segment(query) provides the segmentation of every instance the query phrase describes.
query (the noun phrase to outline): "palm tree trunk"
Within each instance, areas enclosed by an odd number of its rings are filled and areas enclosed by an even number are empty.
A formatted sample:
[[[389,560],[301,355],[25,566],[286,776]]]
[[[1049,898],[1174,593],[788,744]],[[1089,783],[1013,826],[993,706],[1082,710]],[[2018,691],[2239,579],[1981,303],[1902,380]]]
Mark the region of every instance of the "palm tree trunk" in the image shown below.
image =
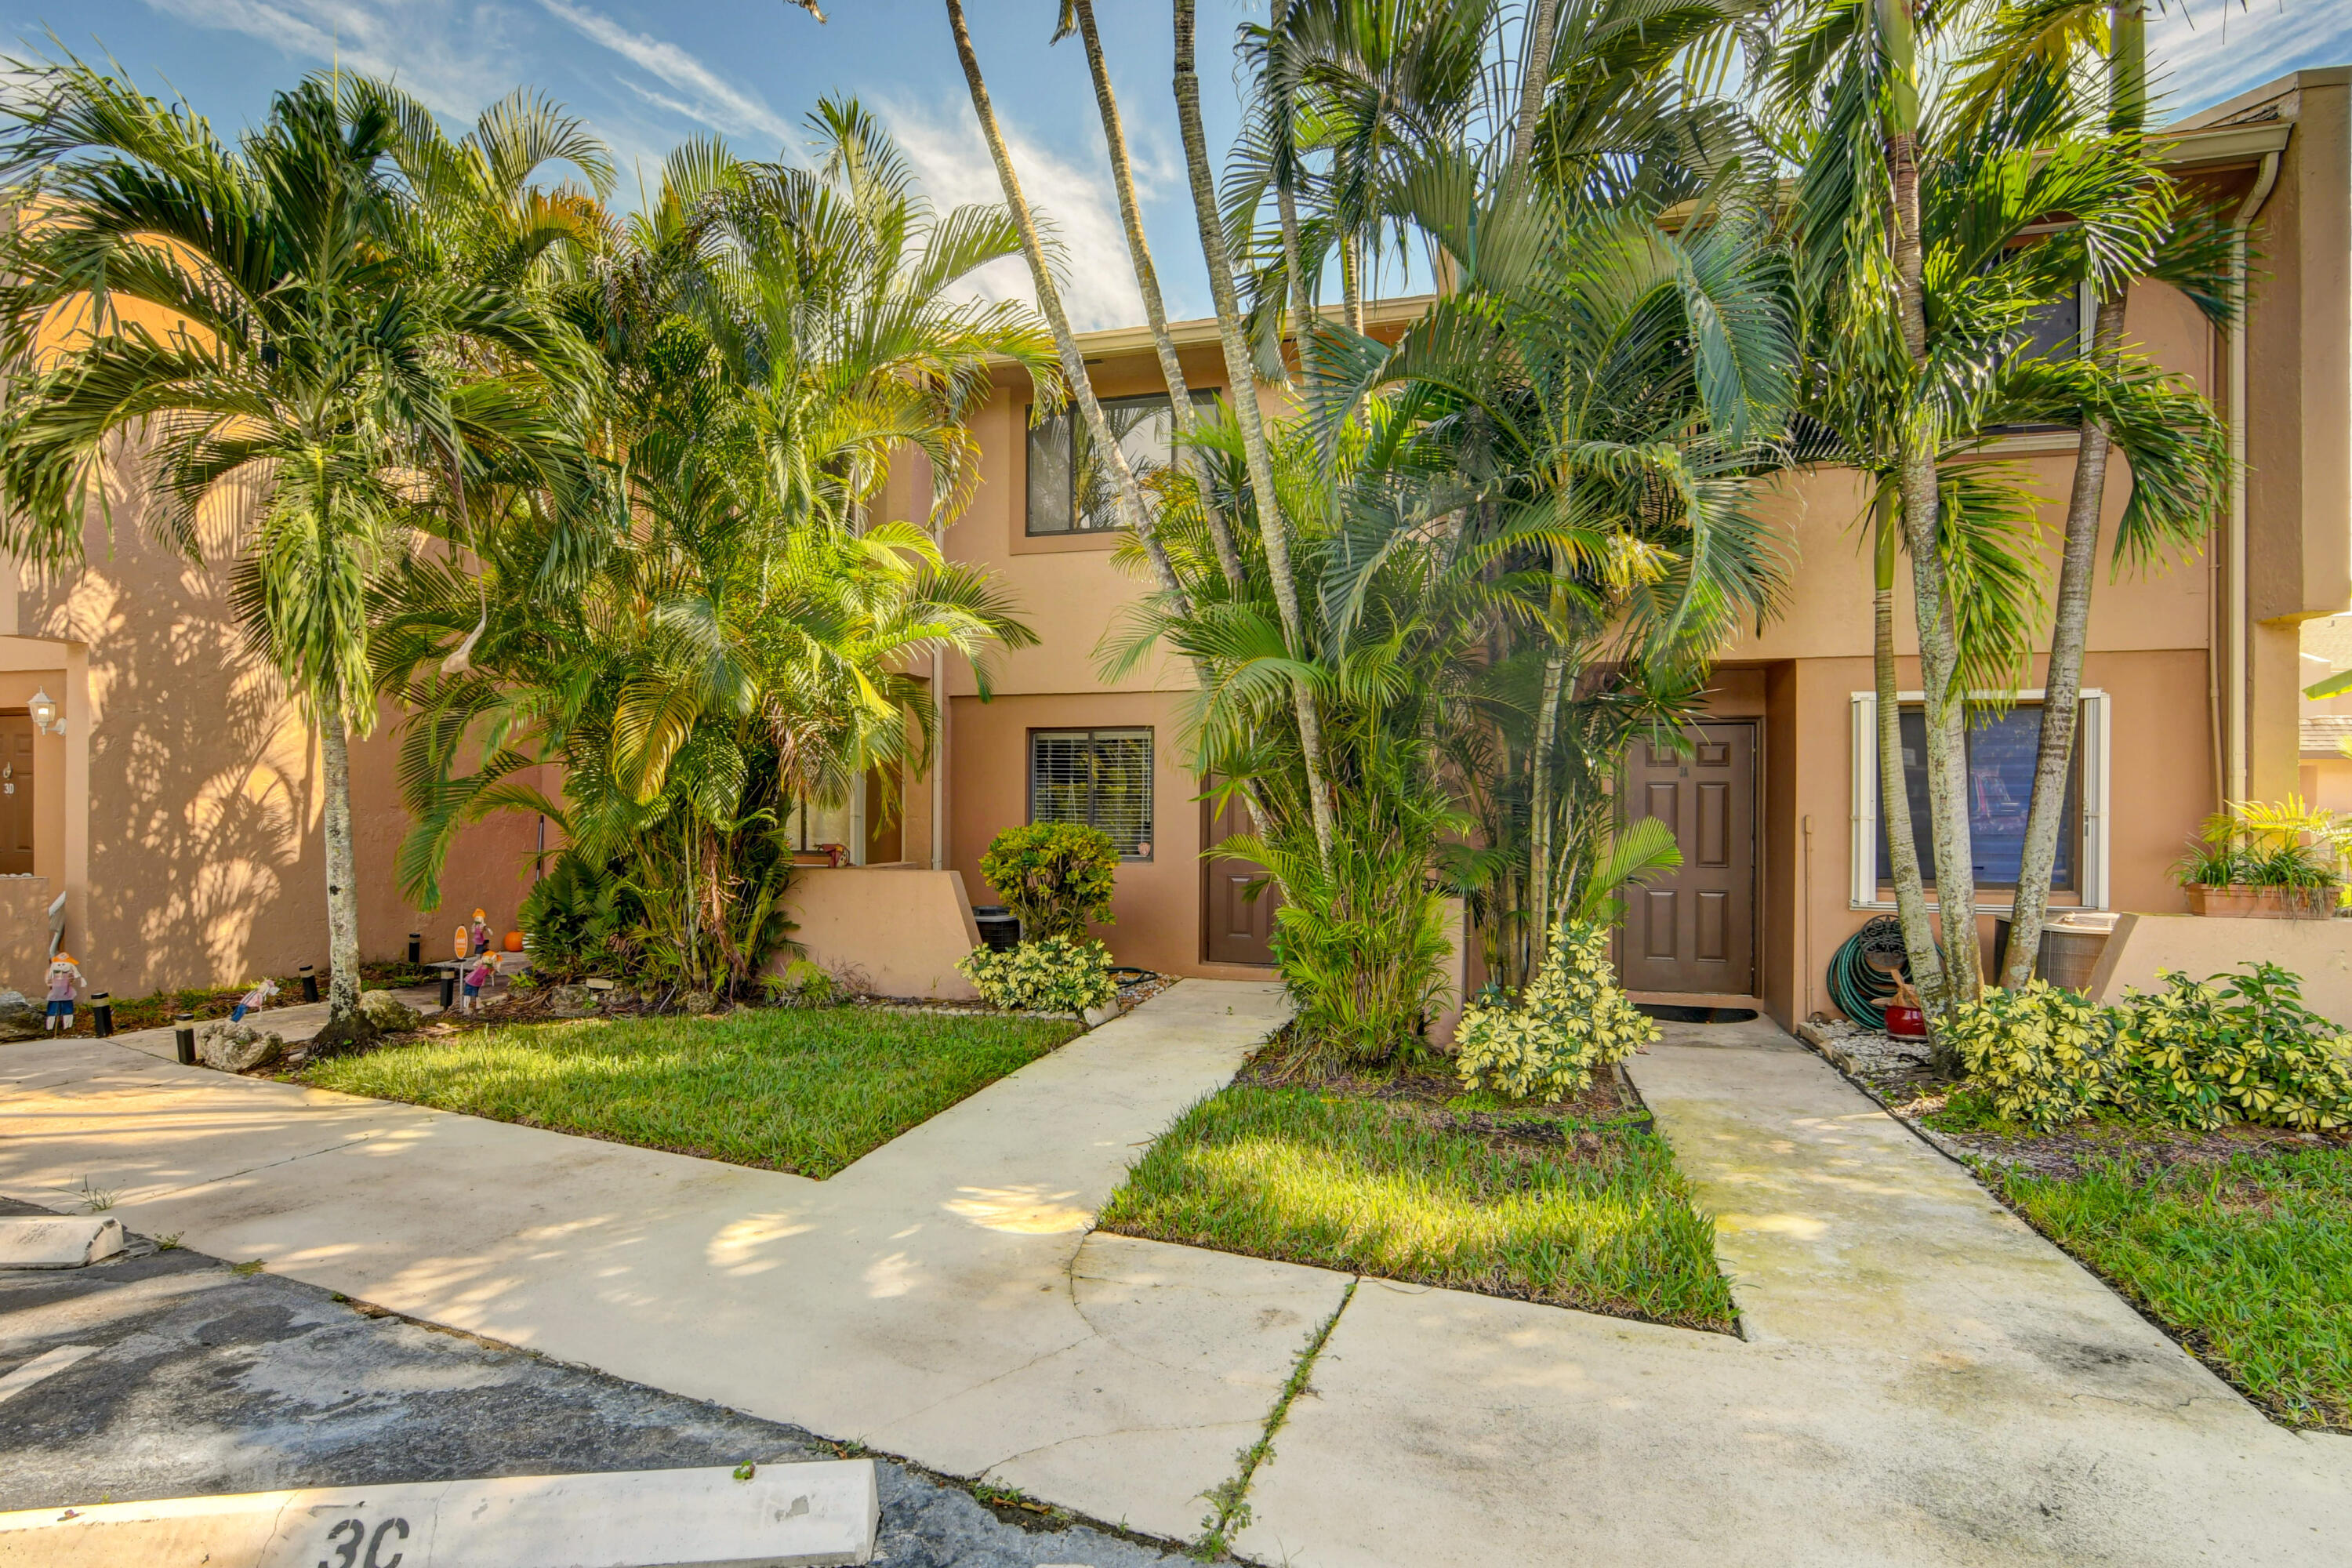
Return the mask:
[[[1522,47],[1522,75],[1512,135],[1509,166],[1514,174],[1523,171],[1533,149],[1533,141],[1548,86],[1550,58],[1558,22],[1559,0],[1538,0],[1529,16]]]
[[[1895,497],[1890,487],[1883,485],[1875,507],[1874,648],[1882,827],[1886,838],[1906,955],[1915,984],[1925,994],[1942,989],[1941,963],[1928,913],[1910,812],[1901,737],[1893,606],[1898,524],[1894,515]]]
[[[330,951],[329,1027],[356,1017],[361,992],[359,927],[347,729],[341,714],[330,713],[320,722],[320,742],[324,790],[323,829],[327,880]]]
[[[1246,338],[1206,150],[1194,50],[1195,0],[1174,0],[1174,91],[1196,218],[1210,280],[1234,410],[1240,423],[1247,470],[1255,500],[1270,579],[1287,645],[1297,658],[1308,657],[1286,523],[1280,512],[1255,386],[1253,356]],[[1329,791],[1325,775],[1319,711],[1313,691],[1303,679],[1294,678],[1291,687],[1316,835],[1321,858],[1328,863],[1335,840]]]
[[[1243,571],[1229,523],[1214,503],[1210,464],[1207,456],[1192,444],[1199,425],[1168,321],[1164,303],[1142,220],[1122,122],[1099,40],[1091,0],[1073,0],[1076,17],[1087,54],[1104,130],[1129,249],[1163,377],[1171,403],[1171,418],[1189,466],[1192,468],[1204,522],[1227,586],[1237,592],[1243,587]]]
[[[1140,540],[1161,590],[1182,605],[1185,596],[1154,528],[1152,513],[1121,447],[1108,426],[1044,255],[1034,220],[998,125],[968,28],[961,0],[947,0],[947,13],[973,107],[986,141],[1030,270],[1038,302],[1053,333],[1065,378],[1079,405],[1097,458],[1109,467],[1127,523]]]
[[[2083,420],[2067,512],[2033,787],[2029,808],[2008,951],[1999,984],[2010,989],[2024,985],[2032,975],[2046,919],[2050,884],[2079,728],[2081,678],[2111,437],[2104,422],[2093,416]],[[2125,135],[2138,132],[2146,113],[2144,0],[2117,0],[2111,9],[2110,129]],[[2120,349],[2128,300],[2127,287],[2098,300],[2092,348],[2092,361],[2101,371],[2112,371]]]
[[[1364,331],[1361,268],[1361,239],[1350,234],[1342,240],[1339,252],[1342,290],[1342,321],[1349,331],[1360,335]]]
[[[1549,943],[1549,911],[1551,900],[1554,810],[1552,805],[1551,753],[1557,732],[1558,712],[1567,661],[1556,644],[1546,658],[1535,737],[1530,799],[1529,918],[1534,929],[1528,933],[1527,973],[1531,978]]]
[[[1943,952],[1940,989],[1922,995],[1937,1015],[1976,998],[1982,986],[1977,935],[1965,746],[1965,695],[1954,689],[1958,668],[1957,634],[1938,545],[1937,450],[1932,438],[1906,411],[1897,443],[1904,531],[1911,557],[1924,701],[1927,773]],[[1877,16],[1895,78],[1893,116],[1885,145],[1894,194],[1894,247],[1901,332],[1915,372],[1925,370],[1927,353],[1916,137],[1919,124],[1914,36],[1907,0],[1878,0]]]
[[[2005,988],[2021,986],[2032,977],[2046,918],[2050,886],[2079,727],[2080,692],[2105,477],[2112,443],[2105,422],[2094,416],[2083,420],[2065,526],[2034,779],[2024,836],[2008,952],[2000,982]],[[2095,330],[2094,359],[2103,366],[2111,366],[2121,338],[2126,305],[2121,293],[2111,301],[2102,300]]]

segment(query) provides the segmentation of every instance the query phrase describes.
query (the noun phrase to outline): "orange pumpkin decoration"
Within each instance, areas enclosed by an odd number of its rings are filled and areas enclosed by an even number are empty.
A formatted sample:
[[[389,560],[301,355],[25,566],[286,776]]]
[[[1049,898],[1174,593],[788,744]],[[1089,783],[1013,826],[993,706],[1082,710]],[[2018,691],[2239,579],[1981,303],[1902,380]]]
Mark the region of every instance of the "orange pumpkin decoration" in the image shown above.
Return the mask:
[[[504,951],[509,953],[521,953],[524,950],[524,936],[520,931],[511,931],[505,933],[503,940]]]

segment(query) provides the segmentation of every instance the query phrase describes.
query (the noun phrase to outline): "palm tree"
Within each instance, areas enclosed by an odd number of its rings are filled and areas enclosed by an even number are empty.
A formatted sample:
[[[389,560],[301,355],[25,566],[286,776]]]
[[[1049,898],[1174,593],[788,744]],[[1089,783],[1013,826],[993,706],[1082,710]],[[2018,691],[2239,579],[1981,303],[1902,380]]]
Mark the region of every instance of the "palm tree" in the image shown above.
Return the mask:
[[[1287,530],[1277,502],[1271,453],[1257,397],[1255,359],[1247,338],[1227,237],[1218,208],[1201,114],[1195,45],[1196,15],[1193,0],[1173,0],[1174,92],[1194,215],[1208,273],[1228,380],[1229,396],[1239,435],[1266,574],[1294,668],[1287,682],[1317,847],[1328,863],[1335,839],[1318,699],[1303,662],[1311,657]],[[1297,329],[1304,334],[1309,325],[1302,318]]]
[[[960,0],[948,0],[947,10],[952,36],[971,100],[1027,263],[1038,305],[1050,326],[1069,394],[1078,404],[1096,457],[1112,479],[1119,516],[1141,542],[1160,592],[1174,595],[1181,592],[1155,533],[1152,510],[1095,395],[1060,296],[1046,250],[1001,132]]]
[[[1969,107],[1979,116],[2001,111],[2028,91],[2062,99],[2089,83],[2105,100],[2083,106],[2085,121],[2104,108],[2105,135],[2125,155],[2138,154],[2152,202],[2163,210],[2161,228],[2143,275],[2181,289],[2214,325],[2226,329],[2234,321],[2236,301],[2227,278],[2226,231],[2217,210],[2191,200],[2163,178],[2147,145],[2146,0],[2063,0],[1997,16],[1969,86]],[[2037,960],[2075,747],[2083,662],[2114,431],[2100,412],[2087,406],[2075,416],[2081,431],[2063,529],[2036,764],[2001,985],[2016,988],[2030,980]],[[2203,510],[2141,501],[2137,471],[2127,526],[2117,541],[2117,565],[2159,553],[2181,554],[2200,549],[2207,523]],[[2110,276],[2097,294],[2088,363],[2105,379],[2147,374],[2147,365],[2123,349],[2131,275]]]
[[[216,492],[249,484],[260,504],[240,544],[234,594],[252,648],[284,678],[317,731],[320,746],[331,963],[330,1036],[358,1028],[359,945],[347,737],[373,725],[366,593],[422,480],[459,488],[479,445],[507,443],[537,421],[529,365],[565,361],[563,335],[510,292],[447,277],[419,253],[422,218],[397,176],[403,129],[394,94],[362,79],[314,77],[275,99],[264,125],[230,145],[184,105],[168,107],[76,60],[25,68],[5,142],[9,166],[25,172],[13,205],[38,216],[9,234],[0,257],[0,344],[14,386],[0,439],[0,496],[8,515],[5,544],[22,558],[63,563],[78,557],[86,514],[118,437],[135,437],[157,481],[170,542],[194,555],[196,510]],[[457,381],[443,351],[462,340],[503,358],[507,373]],[[89,330],[54,348],[42,334],[59,311],[79,311]],[[131,306],[152,307],[173,325],[156,329]]]
[[[979,205],[933,216],[896,146],[855,100],[824,100],[812,116],[815,169],[740,163],[713,142],[673,153],[644,213],[628,226],[601,225],[605,247],[566,289],[604,352],[609,374],[584,416],[606,478],[551,504],[527,470],[482,487],[468,565],[434,550],[404,562],[381,632],[380,679],[415,708],[403,754],[404,785],[416,826],[402,852],[403,887],[429,901],[457,831],[499,809],[541,811],[567,836],[563,886],[620,878],[646,921],[635,963],[689,987],[742,986],[782,935],[775,909],[789,866],[782,832],[794,810],[845,803],[873,772],[930,742],[938,697],[907,671],[942,650],[972,658],[985,680],[988,649],[1029,640],[980,572],[949,564],[915,521],[870,516],[893,457],[908,447],[926,457],[933,480],[926,521],[952,520],[977,483],[970,414],[989,393],[991,365],[1007,358],[1055,386],[1051,342],[1026,310],[956,300],[960,281],[1019,245],[1004,210]],[[551,761],[562,766],[562,801],[521,784],[517,775]]]
[[[1964,746],[1970,687],[2011,688],[2029,649],[2040,603],[2032,496],[2015,477],[1977,457],[2005,426],[2095,418],[2133,461],[2136,494],[2123,541],[2127,559],[2200,526],[2226,462],[2210,407],[2137,359],[2031,354],[2020,347],[2048,302],[2086,281],[2105,295],[2151,267],[2170,208],[2135,139],[2091,136],[2047,79],[2013,79],[1978,113],[1941,62],[1966,53],[1967,36],[1936,37],[1927,70],[1902,5],[1827,0],[1805,16],[1783,58],[1777,87],[1801,174],[1790,210],[1797,291],[1807,319],[1809,412],[1839,459],[1879,477],[1881,764],[1897,894],[1913,973],[1937,1011],[1973,1001],[1980,987]],[[1927,770],[1940,931],[1931,931],[1915,852],[1904,831],[1889,606],[1895,540],[1910,556],[1927,711]],[[1922,115],[1922,94],[1949,111]]]
[[[1101,119],[1130,258],[1171,404],[1175,440],[1193,474],[1204,508],[1202,519],[1228,589],[1236,592],[1242,585],[1242,568],[1229,523],[1221,511],[1205,501],[1210,478],[1206,460],[1195,447],[1200,424],[1174,343],[1143,223],[1123,128],[1090,0],[1064,0],[1063,15],[1053,42],[1057,43],[1075,29],[1081,34]]]

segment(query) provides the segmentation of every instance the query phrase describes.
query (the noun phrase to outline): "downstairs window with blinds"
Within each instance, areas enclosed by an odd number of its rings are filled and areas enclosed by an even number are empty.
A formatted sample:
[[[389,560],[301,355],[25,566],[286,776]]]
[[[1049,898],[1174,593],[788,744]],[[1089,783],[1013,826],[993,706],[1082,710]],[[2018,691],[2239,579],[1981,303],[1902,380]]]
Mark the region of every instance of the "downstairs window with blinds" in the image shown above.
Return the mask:
[[[1153,835],[1152,731],[1149,729],[1033,731],[1030,737],[1029,817],[1032,823],[1071,823],[1097,828],[1108,836],[1124,859],[1150,859]]]

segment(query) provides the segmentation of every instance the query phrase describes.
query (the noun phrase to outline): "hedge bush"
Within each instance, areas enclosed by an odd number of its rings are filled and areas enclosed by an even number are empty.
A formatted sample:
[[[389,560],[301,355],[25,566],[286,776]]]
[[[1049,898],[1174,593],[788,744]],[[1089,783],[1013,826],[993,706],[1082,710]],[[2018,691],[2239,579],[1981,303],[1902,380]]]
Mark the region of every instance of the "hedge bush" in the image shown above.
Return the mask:
[[[1055,936],[1037,941],[1024,941],[1007,951],[977,946],[957,965],[992,1005],[1009,1009],[1052,1013],[1082,1014],[1089,1008],[1106,1006],[1116,997],[1117,987],[1109,973],[1109,952],[1099,941]]]
[[[1004,830],[994,837],[980,861],[982,876],[1003,900],[1007,911],[1020,919],[1024,939],[1085,938],[1089,923],[1108,923],[1118,855],[1109,837],[1097,829],[1074,824],[1041,823]]]
[[[1597,922],[1566,922],[1555,928],[1544,964],[1517,1005],[1475,1005],[1465,1010],[1460,1025],[1457,1068],[1465,1086],[1552,1104],[1589,1086],[1597,1069],[1617,1063],[1660,1037],[1655,1025],[1620,990],[1608,955],[1609,928]]]
[[[2352,1038],[2302,1005],[2298,977],[2266,961],[2200,983],[2176,972],[2163,974],[2164,989],[2148,994],[2131,990],[2118,1007],[2118,1031],[2130,1056],[2130,1072],[2121,1101],[2128,1110],[2180,1126],[2213,1130],[2233,1120],[2309,1130],[2332,1129],[2352,1124]]]
[[[1990,989],[1980,1001],[1962,1005],[1944,1026],[1968,1074],[1991,1090],[1995,1110],[2002,1116],[2042,1131],[2084,1118],[2095,1105],[2112,1100],[2124,1071],[2124,1053],[2118,1043],[2113,1010],[2093,1005],[2076,992],[2036,979],[2019,990]]]
[[[2118,1004],[2103,1007],[2039,980],[2018,991],[1990,990],[1981,1001],[1961,1007],[1945,1026],[1969,1076],[1990,1089],[1997,1112],[2041,1131],[2081,1120],[2101,1107],[2184,1128],[2211,1130],[2235,1121],[2309,1130],[2352,1126],[2352,1037],[2302,1005],[2299,977],[2270,963],[2258,963],[2201,982],[2168,971],[2155,993],[2129,990]]]

